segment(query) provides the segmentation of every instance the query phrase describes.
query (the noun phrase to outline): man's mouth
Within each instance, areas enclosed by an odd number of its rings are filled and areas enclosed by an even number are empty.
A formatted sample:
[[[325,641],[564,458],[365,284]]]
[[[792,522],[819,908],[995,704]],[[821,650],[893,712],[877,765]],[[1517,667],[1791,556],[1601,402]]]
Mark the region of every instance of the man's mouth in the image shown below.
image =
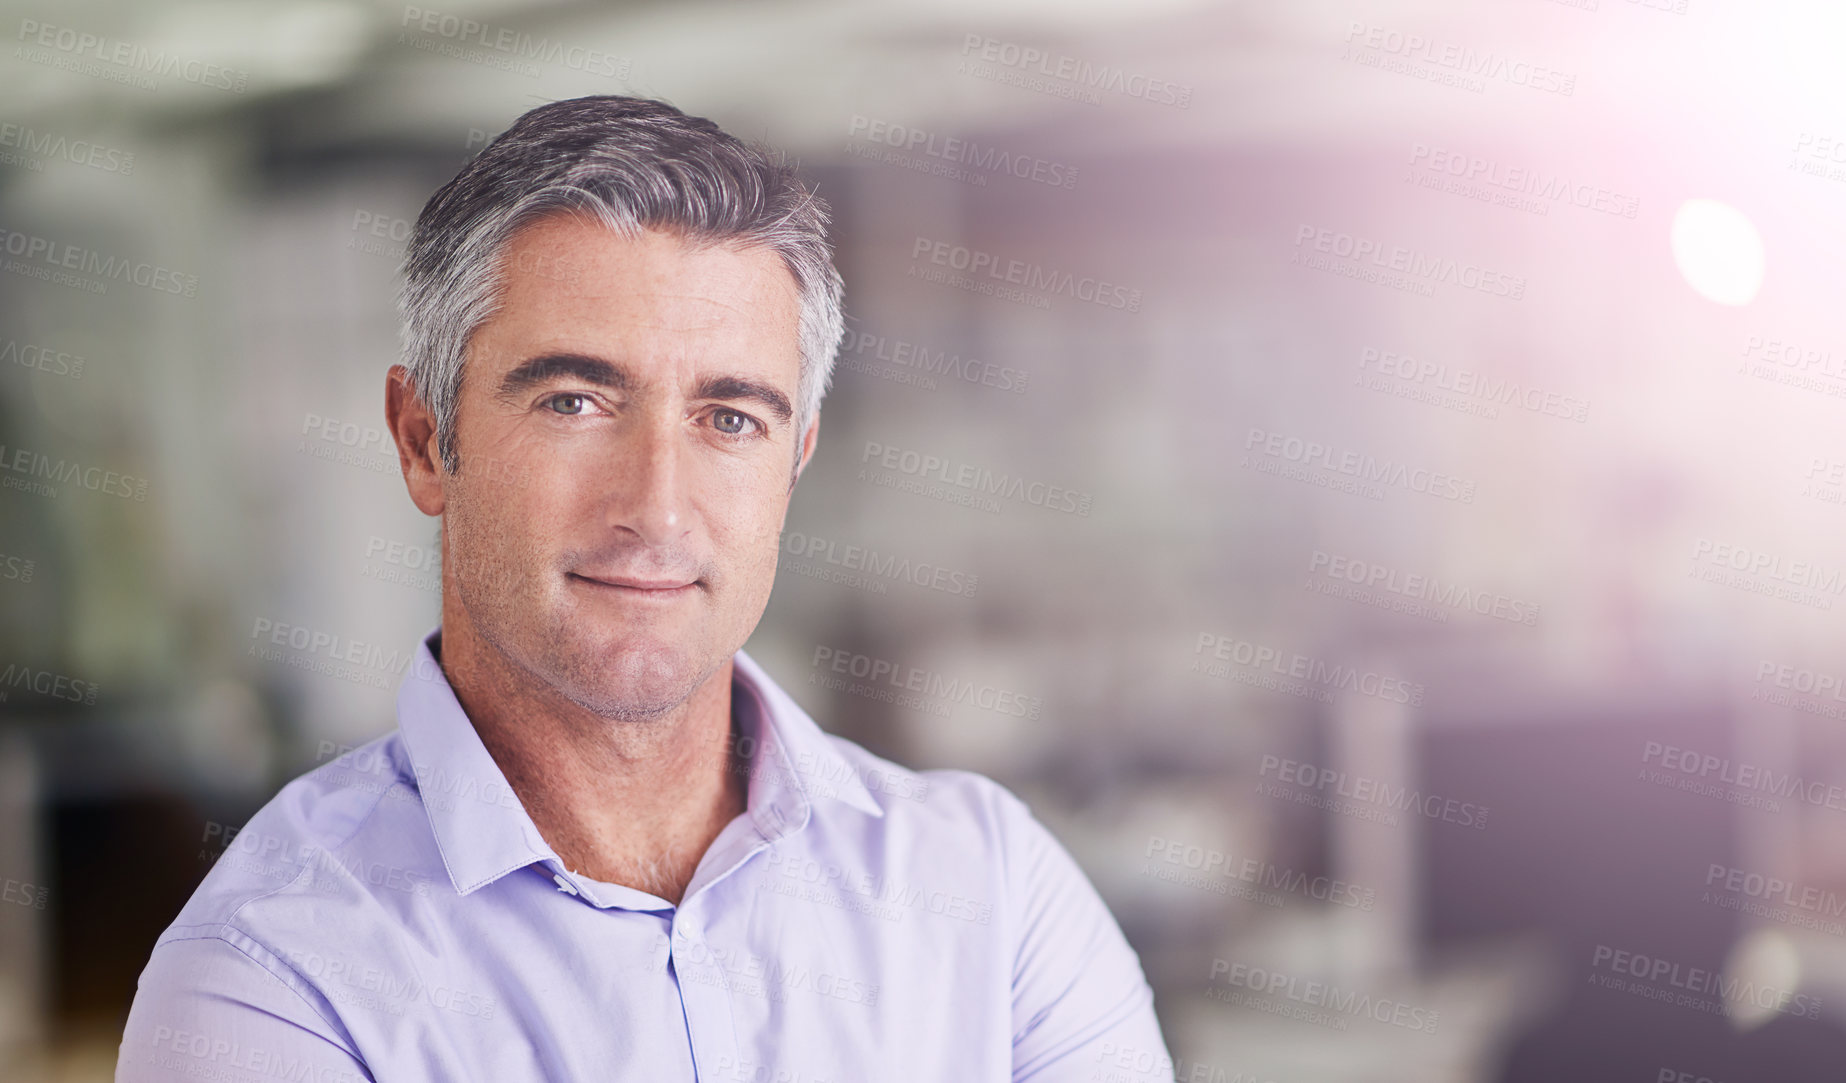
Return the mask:
[[[673,578],[657,579],[617,575],[593,576],[567,572],[568,577],[597,587],[617,589],[643,596],[673,597],[687,592],[697,586],[698,579]]]

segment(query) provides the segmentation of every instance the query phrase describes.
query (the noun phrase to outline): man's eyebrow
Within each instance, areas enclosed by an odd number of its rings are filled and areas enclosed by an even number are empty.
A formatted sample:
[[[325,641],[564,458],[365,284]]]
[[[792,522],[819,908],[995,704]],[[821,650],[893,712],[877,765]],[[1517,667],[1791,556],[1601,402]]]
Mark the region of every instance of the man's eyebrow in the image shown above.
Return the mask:
[[[792,407],[788,397],[772,385],[742,377],[728,376],[709,376],[702,379],[696,388],[695,397],[701,399],[734,400],[742,399],[755,401],[766,407],[783,423],[792,419]]]
[[[625,369],[613,362],[592,356],[565,353],[537,356],[522,362],[509,371],[500,382],[498,395],[510,396],[532,387],[542,385],[560,377],[571,377],[616,390],[625,390],[630,382]]]

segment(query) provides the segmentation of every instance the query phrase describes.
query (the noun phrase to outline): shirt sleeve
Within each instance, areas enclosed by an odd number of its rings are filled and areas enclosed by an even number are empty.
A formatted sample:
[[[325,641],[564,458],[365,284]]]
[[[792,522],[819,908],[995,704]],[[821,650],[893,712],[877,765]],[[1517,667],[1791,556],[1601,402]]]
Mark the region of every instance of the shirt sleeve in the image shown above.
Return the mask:
[[[1052,1083],[1120,1076],[1141,1083],[1171,1083],[1174,1071],[1153,1008],[1153,996],[1138,959],[1106,905],[1067,851],[1010,793],[1003,803],[1013,810],[1007,828],[1009,897],[1015,901],[1015,950],[1013,974],[1013,1080],[1017,1083]]]
[[[282,965],[252,940],[224,935],[202,935],[159,942],[140,977],[120,1048],[115,1077],[118,1083],[206,1078],[234,1080],[275,1078],[312,1080],[316,1083],[358,1083],[373,1080],[341,1026],[324,1015],[299,988],[270,967]]]

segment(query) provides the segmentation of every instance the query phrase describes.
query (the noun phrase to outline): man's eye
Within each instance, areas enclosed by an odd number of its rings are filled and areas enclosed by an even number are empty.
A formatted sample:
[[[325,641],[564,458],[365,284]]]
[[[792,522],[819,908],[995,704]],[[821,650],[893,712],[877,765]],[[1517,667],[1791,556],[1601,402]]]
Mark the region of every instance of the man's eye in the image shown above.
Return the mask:
[[[548,405],[557,413],[565,415],[577,415],[583,413],[587,404],[587,399],[585,395],[567,393],[554,396],[548,400]]]
[[[743,433],[751,423],[751,419],[739,411],[727,409],[719,409],[713,415],[713,423],[715,428],[724,433],[733,435]]]

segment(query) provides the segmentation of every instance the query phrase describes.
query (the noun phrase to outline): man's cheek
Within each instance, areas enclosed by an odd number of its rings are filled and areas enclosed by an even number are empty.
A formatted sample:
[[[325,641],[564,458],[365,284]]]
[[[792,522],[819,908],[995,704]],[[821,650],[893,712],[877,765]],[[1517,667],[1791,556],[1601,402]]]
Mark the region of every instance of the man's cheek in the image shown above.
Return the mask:
[[[726,548],[731,550],[733,566],[753,580],[767,579],[772,580],[778,568],[782,523],[780,518],[761,518],[754,521],[734,534]],[[720,561],[726,557],[720,554]]]
[[[491,485],[469,484],[451,505],[451,513],[445,517],[444,529],[448,536],[443,560],[452,567],[452,574],[477,603],[521,596],[547,565],[535,540],[520,532],[540,520],[498,496]]]
[[[772,589],[779,564],[782,531],[785,525],[785,503],[761,509],[759,514],[752,516],[751,522],[733,535],[735,546],[734,567],[751,597],[758,597],[765,604]]]

